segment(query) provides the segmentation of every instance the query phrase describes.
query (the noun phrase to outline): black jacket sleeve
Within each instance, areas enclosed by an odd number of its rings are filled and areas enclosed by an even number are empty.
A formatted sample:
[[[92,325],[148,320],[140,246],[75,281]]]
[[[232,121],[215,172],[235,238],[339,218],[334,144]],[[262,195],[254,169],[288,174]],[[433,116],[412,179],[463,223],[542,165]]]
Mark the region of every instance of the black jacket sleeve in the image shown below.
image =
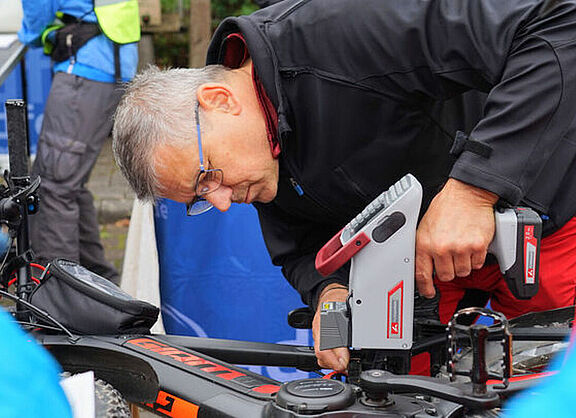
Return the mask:
[[[483,117],[470,133],[470,138],[492,149],[489,155],[480,155],[472,151],[465,151],[458,155],[450,176],[493,192],[513,205],[523,201],[546,213],[561,190],[561,186],[571,174],[571,166],[575,159],[574,143],[576,139],[574,113],[576,106],[576,72],[572,71],[576,63],[576,6],[575,2],[529,1],[464,1],[440,0],[423,6],[412,2],[396,11],[397,18],[407,22],[394,39],[399,45],[413,46],[412,53],[401,54],[394,61],[397,68],[388,74],[408,97],[417,101],[423,93],[434,100],[443,100],[469,88],[488,92]],[[400,73],[400,68],[410,69]]]
[[[534,35],[516,41],[507,59],[502,76],[490,92],[485,107],[485,116],[471,132],[471,138],[487,145],[492,149],[491,157],[486,158],[471,152],[463,152],[454,165],[451,176],[463,181],[491,191],[513,204],[517,204],[530,190],[556,149],[561,145],[573,122],[576,105],[576,89],[566,84],[576,82],[563,61],[562,47],[549,40]],[[565,174],[560,172],[555,181],[560,182]],[[571,49],[576,48],[576,44],[572,41]]]
[[[514,205],[523,199],[540,203],[541,209],[546,209],[569,170],[574,152],[574,110],[576,106],[576,72],[572,70],[576,64],[576,6],[573,2],[466,0],[440,0],[426,3],[409,1],[388,10],[390,15],[377,17],[386,24],[381,41],[390,63],[378,85],[373,77],[365,77],[362,82],[369,82],[384,94],[394,94],[399,101],[416,103],[428,100],[444,100],[471,89],[488,93],[483,117],[470,133],[472,139],[486,145],[493,151],[487,157],[466,150],[459,155],[451,173],[452,177],[493,192]],[[540,182],[553,190],[546,202],[534,188]],[[370,62],[375,72],[378,64],[375,57]]]
[[[535,0],[480,1],[468,0],[439,0],[430,2],[386,2],[387,11],[375,10],[366,20],[369,33],[376,32],[376,24],[380,20],[381,37],[363,44],[371,48],[356,48],[355,54],[372,57],[353,70],[362,75],[358,82],[392,97],[400,102],[415,104],[448,99],[469,90],[478,90],[488,94],[483,117],[470,133],[472,139],[485,145],[491,152],[488,156],[466,151],[459,154],[450,176],[493,192],[513,205],[523,201],[541,212],[552,214],[561,224],[575,214],[570,207],[554,207],[562,193],[575,188],[573,164],[576,160],[576,122],[574,116],[576,105],[576,10],[576,3]],[[380,45],[382,53],[369,55],[369,50],[377,50]]]

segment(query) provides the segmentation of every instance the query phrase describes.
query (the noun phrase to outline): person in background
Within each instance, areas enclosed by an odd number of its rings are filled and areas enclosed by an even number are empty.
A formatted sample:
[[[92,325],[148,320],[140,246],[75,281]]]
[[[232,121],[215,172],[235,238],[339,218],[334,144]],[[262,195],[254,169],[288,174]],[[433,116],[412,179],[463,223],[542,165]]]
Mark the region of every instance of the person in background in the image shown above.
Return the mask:
[[[410,172],[423,184],[424,196],[416,240],[415,278],[420,295],[430,299],[440,290],[440,317],[445,321],[454,313],[468,289],[489,291],[493,308],[509,316],[574,304],[576,290],[576,123],[574,117],[576,101],[576,2],[572,0],[452,0],[420,1],[286,0],[247,16],[225,19],[213,36],[205,69],[150,70],[138,76],[127,90],[116,113],[113,144],[117,162],[140,199],[153,199],[160,196],[186,203],[190,215],[200,214],[213,206],[224,212],[233,203],[253,203],[258,211],[264,238],[274,263],[282,266],[284,275],[316,314],[313,326],[316,352],[320,366],[344,372],[349,360],[348,349],[318,350],[319,307],[325,301],[346,301],[349,270],[345,267],[324,278],[316,271],[314,261],[318,250],[380,193]],[[535,209],[543,219],[540,290],[531,300],[514,299],[496,265],[486,262],[487,249],[494,236],[494,206],[523,204]],[[438,104],[472,90],[488,93],[483,114],[466,135],[450,129],[433,112]]]
[[[112,128],[112,116],[121,95],[120,83],[129,81],[135,75],[138,59],[137,44],[140,34],[137,0],[112,1],[74,0],[23,0],[23,23],[18,35],[23,43],[33,46],[42,45],[54,62],[54,76],[47,102],[32,175],[41,177],[39,195],[42,209],[30,219],[30,234],[32,247],[38,259],[47,262],[57,257],[75,261],[118,284],[120,279],[118,272],[106,259],[100,240],[98,223],[92,195],[86,187],[90,174],[103,145]]]

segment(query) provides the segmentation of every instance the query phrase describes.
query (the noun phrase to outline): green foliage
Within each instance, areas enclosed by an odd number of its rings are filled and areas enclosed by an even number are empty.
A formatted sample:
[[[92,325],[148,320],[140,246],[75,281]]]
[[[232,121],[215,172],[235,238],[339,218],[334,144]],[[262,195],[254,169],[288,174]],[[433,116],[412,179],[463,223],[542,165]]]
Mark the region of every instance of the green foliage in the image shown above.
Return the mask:
[[[190,4],[190,0],[161,0],[161,4],[162,12],[167,13],[172,13],[178,11],[179,7],[181,7],[185,10],[189,10]]]
[[[154,36],[154,47],[156,64],[161,67],[184,67],[188,66],[188,37],[187,33],[156,33]],[[255,11],[259,8],[252,0],[211,0],[212,16],[212,31],[216,28],[225,17],[249,14]],[[189,16],[190,4],[190,0],[161,0],[162,13],[177,13],[181,10],[184,16]],[[184,17],[184,26],[188,25],[188,18]]]
[[[225,17],[249,14],[257,10],[258,6],[251,0],[212,0],[212,17],[213,15],[212,25],[214,30]]]
[[[212,12],[213,19],[212,24],[214,30],[224,17],[244,15],[252,13],[258,9],[258,5],[251,0],[211,0]],[[173,13],[178,12],[181,7],[187,17],[190,7],[190,0],[161,0],[162,13]]]
[[[187,33],[156,33],[154,36],[154,44],[155,62],[157,66],[164,68],[183,68],[188,67],[189,47],[189,39]]]

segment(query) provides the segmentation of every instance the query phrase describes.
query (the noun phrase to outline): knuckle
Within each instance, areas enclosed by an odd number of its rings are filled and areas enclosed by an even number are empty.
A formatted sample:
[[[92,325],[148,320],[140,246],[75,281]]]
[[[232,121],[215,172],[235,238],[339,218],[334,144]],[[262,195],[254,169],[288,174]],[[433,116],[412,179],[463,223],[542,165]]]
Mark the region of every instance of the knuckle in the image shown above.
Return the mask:
[[[416,250],[421,252],[426,253],[430,247],[430,242],[429,244],[428,240],[422,238],[420,239],[419,240],[417,236],[416,243]]]
[[[472,262],[472,269],[473,269],[477,270],[482,268],[484,266],[484,262],[482,261]]]
[[[448,242],[442,242],[444,243],[440,243],[435,246],[435,254],[437,257],[444,258],[453,255],[456,251],[460,251],[460,248],[452,243]]]
[[[465,269],[463,268],[456,271],[456,276],[459,277],[466,277],[470,275],[471,273],[471,269]]]
[[[471,252],[474,253],[482,253],[486,251],[487,247],[484,243],[479,241],[474,241],[476,242],[471,243],[469,247]]]
[[[446,282],[450,281],[454,279],[454,275],[452,273],[446,272],[438,272],[437,270],[437,277],[440,281],[445,282]]]

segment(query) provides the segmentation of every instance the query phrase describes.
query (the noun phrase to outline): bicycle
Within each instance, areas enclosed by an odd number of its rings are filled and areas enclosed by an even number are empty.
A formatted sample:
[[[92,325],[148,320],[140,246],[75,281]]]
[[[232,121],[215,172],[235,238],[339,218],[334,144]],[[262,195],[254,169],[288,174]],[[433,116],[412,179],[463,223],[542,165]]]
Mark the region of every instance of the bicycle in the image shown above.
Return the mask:
[[[67,373],[93,371],[95,376],[113,387],[118,396],[162,416],[176,417],[215,416],[248,417],[296,417],[495,416],[509,396],[533,384],[543,373],[551,358],[566,349],[574,309],[570,308],[528,315],[509,321],[499,315],[483,309],[471,309],[459,312],[460,317],[476,314],[490,317],[496,321],[494,325],[464,326],[455,318],[449,325],[446,337],[446,325],[430,319],[415,320],[412,356],[424,353],[428,356],[432,377],[392,374],[398,367],[385,353],[369,352],[360,353],[360,370],[344,381],[331,378],[312,378],[283,383],[254,373],[237,365],[253,365],[293,367],[306,371],[319,371],[313,348],[274,344],[165,335],[151,335],[145,332],[107,334],[86,328],[86,320],[75,320],[75,314],[63,314],[49,298],[36,305],[34,296],[61,268],[72,282],[105,281],[77,264],[57,259],[36,279],[30,270],[43,268],[35,264],[28,245],[27,216],[38,210],[37,188],[40,180],[30,180],[28,168],[25,103],[21,101],[8,101],[6,105],[9,137],[10,171],[3,174],[7,185],[0,188],[0,222],[7,227],[16,244],[0,266],[0,294],[16,301],[10,312],[24,329],[52,353]],[[310,327],[311,312],[304,308],[289,314],[291,326]],[[106,298],[127,298],[119,288],[105,284],[101,290]],[[122,416],[129,413],[123,408],[106,411],[104,416]],[[137,318],[131,322],[132,330],[144,325]],[[512,334],[516,342],[514,348],[511,342]]]

